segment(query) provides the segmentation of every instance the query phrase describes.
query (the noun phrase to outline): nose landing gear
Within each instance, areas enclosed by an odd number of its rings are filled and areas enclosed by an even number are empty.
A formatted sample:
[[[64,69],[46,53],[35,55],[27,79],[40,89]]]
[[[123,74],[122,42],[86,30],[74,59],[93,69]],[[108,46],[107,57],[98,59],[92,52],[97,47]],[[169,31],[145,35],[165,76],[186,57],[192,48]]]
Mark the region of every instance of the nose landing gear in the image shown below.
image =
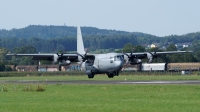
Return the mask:
[[[90,70],[86,70],[86,74],[88,74],[88,78],[94,78],[94,73]]]

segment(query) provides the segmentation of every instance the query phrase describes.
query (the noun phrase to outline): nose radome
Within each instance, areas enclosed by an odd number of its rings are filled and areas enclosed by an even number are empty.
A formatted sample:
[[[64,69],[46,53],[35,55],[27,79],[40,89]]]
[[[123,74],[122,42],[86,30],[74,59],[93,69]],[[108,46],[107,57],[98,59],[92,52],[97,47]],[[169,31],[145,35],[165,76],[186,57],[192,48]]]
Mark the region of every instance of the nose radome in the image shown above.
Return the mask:
[[[116,67],[120,67],[123,66],[124,62],[125,61],[116,61],[115,64]]]

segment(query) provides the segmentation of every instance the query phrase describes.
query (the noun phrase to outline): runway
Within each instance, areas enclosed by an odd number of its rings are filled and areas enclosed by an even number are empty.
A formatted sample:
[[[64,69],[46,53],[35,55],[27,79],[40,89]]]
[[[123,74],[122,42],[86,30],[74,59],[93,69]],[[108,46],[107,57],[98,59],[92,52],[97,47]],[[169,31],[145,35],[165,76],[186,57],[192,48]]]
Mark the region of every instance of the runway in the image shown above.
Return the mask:
[[[193,81],[195,80],[183,81],[156,81],[158,80],[154,81],[133,81],[117,80],[74,80],[58,81],[45,81],[29,80],[18,80],[14,81],[0,81],[0,84],[200,84],[200,81],[197,80]]]

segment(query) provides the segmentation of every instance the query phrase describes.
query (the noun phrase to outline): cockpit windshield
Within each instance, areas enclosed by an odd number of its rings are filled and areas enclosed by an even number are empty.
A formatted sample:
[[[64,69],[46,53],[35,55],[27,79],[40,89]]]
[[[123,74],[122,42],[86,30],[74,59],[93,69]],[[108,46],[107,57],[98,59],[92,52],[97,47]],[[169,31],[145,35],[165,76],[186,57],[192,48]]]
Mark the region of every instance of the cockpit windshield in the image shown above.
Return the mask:
[[[114,56],[114,61],[122,61],[123,59],[121,55],[117,55],[119,56]]]

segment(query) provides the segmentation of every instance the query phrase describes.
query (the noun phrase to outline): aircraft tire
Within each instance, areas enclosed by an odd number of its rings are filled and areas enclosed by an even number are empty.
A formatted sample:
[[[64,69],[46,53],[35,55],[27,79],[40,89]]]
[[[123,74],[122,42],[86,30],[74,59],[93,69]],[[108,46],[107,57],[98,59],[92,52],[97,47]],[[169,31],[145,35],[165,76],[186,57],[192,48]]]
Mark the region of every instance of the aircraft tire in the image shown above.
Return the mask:
[[[113,73],[107,73],[108,78],[113,78],[114,77]]]
[[[94,74],[88,74],[88,78],[94,78]]]
[[[120,75],[119,74],[119,71],[116,71],[116,76]]]

